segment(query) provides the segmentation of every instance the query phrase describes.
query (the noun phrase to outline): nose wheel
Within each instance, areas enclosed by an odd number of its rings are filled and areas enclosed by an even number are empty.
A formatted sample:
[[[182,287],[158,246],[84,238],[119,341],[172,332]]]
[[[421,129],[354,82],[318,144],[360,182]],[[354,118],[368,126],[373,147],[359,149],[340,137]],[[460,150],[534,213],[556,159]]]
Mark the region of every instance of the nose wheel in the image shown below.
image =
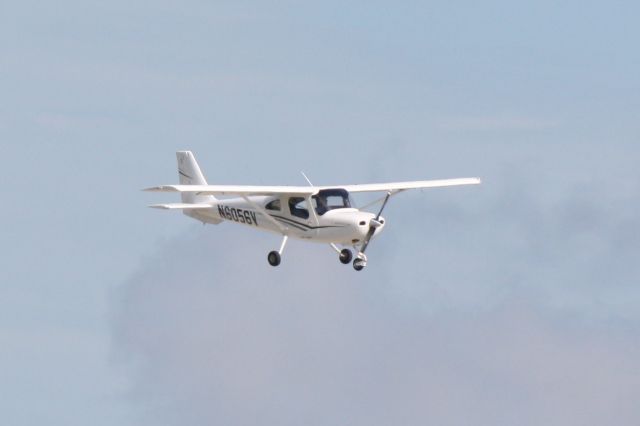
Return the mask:
[[[367,259],[364,253],[359,253],[357,257],[353,260],[353,268],[357,271],[361,271],[367,264]]]

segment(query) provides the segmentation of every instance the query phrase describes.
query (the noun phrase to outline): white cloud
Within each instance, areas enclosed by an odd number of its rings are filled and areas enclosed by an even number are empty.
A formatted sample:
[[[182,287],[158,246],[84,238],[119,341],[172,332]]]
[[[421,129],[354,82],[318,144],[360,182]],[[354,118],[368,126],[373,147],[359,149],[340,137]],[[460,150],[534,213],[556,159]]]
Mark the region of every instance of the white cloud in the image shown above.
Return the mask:
[[[581,322],[571,316],[513,299],[481,314],[472,310],[443,310],[438,314],[405,313],[397,304],[389,303],[380,289],[395,283],[370,271],[359,274],[333,260],[329,263],[307,245],[287,252],[280,268],[272,269],[263,260],[253,263],[258,249],[253,237],[222,226],[193,238],[179,238],[164,248],[114,294],[114,339],[116,356],[134,380],[133,394],[144,423],[174,424],[381,425],[395,424],[500,425],[634,424],[640,420],[635,397],[640,390],[638,332],[605,325]]]

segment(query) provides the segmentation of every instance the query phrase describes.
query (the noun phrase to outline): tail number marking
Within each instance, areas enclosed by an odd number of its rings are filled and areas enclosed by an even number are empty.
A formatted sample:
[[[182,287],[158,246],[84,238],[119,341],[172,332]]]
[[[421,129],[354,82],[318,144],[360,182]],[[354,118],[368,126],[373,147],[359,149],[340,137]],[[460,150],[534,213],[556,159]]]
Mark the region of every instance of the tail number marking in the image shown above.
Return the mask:
[[[227,206],[218,205],[218,212],[221,217],[227,220],[232,220],[240,223],[257,226],[256,213],[250,210],[238,209]]]

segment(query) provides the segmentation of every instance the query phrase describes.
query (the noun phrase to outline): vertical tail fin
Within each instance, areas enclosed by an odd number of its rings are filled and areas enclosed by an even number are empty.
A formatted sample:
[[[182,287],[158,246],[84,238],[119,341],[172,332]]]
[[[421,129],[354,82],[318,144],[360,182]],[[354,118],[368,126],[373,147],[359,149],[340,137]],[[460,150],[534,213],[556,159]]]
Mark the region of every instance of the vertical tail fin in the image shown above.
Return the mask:
[[[190,151],[178,151],[176,153],[178,166],[179,182],[183,185],[206,185],[207,182],[198,165],[192,152]],[[183,203],[209,203],[214,201],[215,197],[208,195],[198,195],[194,193],[182,193],[181,195]]]

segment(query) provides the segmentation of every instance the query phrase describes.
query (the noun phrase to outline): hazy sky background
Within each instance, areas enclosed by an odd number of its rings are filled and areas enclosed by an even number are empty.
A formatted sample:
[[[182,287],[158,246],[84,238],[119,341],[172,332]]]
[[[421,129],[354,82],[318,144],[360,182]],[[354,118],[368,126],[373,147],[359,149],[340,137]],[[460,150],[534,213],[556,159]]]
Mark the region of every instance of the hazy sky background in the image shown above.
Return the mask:
[[[640,55],[637,2],[347,2],[123,2],[64,1],[47,3],[27,1],[0,4],[0,153],[4,164],[0,285],[0,417],[3,424],[27,425],[254,424],[294,425],[640,424],[640,263]],[[147,204],[178,199],[138,191],[147,186],[177,182],[175,150],[193,149],[210,183],[303,184],[302,169],[318,184],[481,176],[483,186],[404,193],[387,206],[387,231],[370,245],[368,268],[360,274],[340,264],[329,247],[291,242],[278,269],[268,266],[265,254],[279,245],[279,238],[227,224],[205,228],[178,213],[149,210]]]

